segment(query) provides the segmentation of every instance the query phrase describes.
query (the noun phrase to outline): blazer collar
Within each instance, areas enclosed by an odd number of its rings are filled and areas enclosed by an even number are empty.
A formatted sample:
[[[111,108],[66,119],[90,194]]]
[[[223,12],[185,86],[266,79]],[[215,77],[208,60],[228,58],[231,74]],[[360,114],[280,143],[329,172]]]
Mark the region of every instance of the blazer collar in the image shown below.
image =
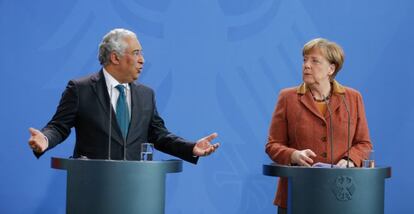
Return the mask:
[[[340,94],[344,94],[345,92],[345,88],[340,83],[335,80],[333,80],[332,85],[333,89],[333,93]],[[307,90],[308,92],[309,90],[308,84],[307,86],[306,83],[302,83],[302,84],[298,86],[297,91],[297,93],[302,95],[306,94]]]
[[[300,84],[297,89],[297,94],[299,95],[299,99],[302,104],[314,114],[321,119],[324,120],[328,119],[330,116],[328,110],[325,115],[321,115],[314,102],[308,86],[304,83]],[[332,83],[332,88],[333,92],[329,100],[328,104],[331,109],[332,113],[336,111],[339,107],[341,103],[341,98],[345,93],[345,87],[340,84],[335,80]]]

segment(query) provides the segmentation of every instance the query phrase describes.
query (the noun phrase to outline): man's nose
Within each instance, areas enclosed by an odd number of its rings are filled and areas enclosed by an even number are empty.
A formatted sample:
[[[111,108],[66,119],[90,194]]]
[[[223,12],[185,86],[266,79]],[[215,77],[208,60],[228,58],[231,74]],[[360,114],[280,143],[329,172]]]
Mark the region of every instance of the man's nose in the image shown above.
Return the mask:
[[[139,55],[138,58],[138,63],[143,64],[145,63],[145,60],[143,55]]]

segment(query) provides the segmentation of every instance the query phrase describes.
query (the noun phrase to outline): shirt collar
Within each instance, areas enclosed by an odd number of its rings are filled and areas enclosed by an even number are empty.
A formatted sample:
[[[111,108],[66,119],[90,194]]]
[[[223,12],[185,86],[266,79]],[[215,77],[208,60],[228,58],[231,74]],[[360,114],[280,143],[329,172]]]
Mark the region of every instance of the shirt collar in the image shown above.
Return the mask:
[[[109,91],[112,88],[110,87],[114,88],[118,85],[120,84],[122,83],[120,83],[108,72],[107,72],[105,68],[102,68],[105,79],[106,84]],[[129,84],[125,83],[124,83],[121,85],[125,86],[126,89],[129,90]]]
[[[345,94],[345,88],[335,80],[334,79],[332,83],[333,89],[333,93]],[[309,89],[309,87],[304,83],[302,83],[302,84],[298,86],[297,91],[298,94],[302,94],[302,95],[306,93]]]

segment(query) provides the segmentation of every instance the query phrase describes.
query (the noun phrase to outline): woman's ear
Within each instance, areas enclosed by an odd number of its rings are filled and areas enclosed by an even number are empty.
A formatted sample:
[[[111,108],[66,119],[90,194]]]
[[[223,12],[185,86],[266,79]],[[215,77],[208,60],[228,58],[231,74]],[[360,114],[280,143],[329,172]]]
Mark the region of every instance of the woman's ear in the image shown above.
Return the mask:
[[[331,77],[334,73],[336,68],[336,65],[334,64],[330,64],[329,68],[330,66],[330,70],[329,74]]]

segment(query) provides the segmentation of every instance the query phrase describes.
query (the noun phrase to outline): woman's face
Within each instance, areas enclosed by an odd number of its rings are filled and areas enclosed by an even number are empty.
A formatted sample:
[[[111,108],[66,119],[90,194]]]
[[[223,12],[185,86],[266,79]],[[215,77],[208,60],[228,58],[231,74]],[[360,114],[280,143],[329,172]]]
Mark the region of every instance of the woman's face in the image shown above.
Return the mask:
[[[330,82],[330,76],[334,73],[335,69],[335,65],[330,63],[324,56],[319,48],[312,48],[303,58],[303,67],[302,65],[303,73],[303,80],[306,84],[311,85],[315,85],[325,84]]]

